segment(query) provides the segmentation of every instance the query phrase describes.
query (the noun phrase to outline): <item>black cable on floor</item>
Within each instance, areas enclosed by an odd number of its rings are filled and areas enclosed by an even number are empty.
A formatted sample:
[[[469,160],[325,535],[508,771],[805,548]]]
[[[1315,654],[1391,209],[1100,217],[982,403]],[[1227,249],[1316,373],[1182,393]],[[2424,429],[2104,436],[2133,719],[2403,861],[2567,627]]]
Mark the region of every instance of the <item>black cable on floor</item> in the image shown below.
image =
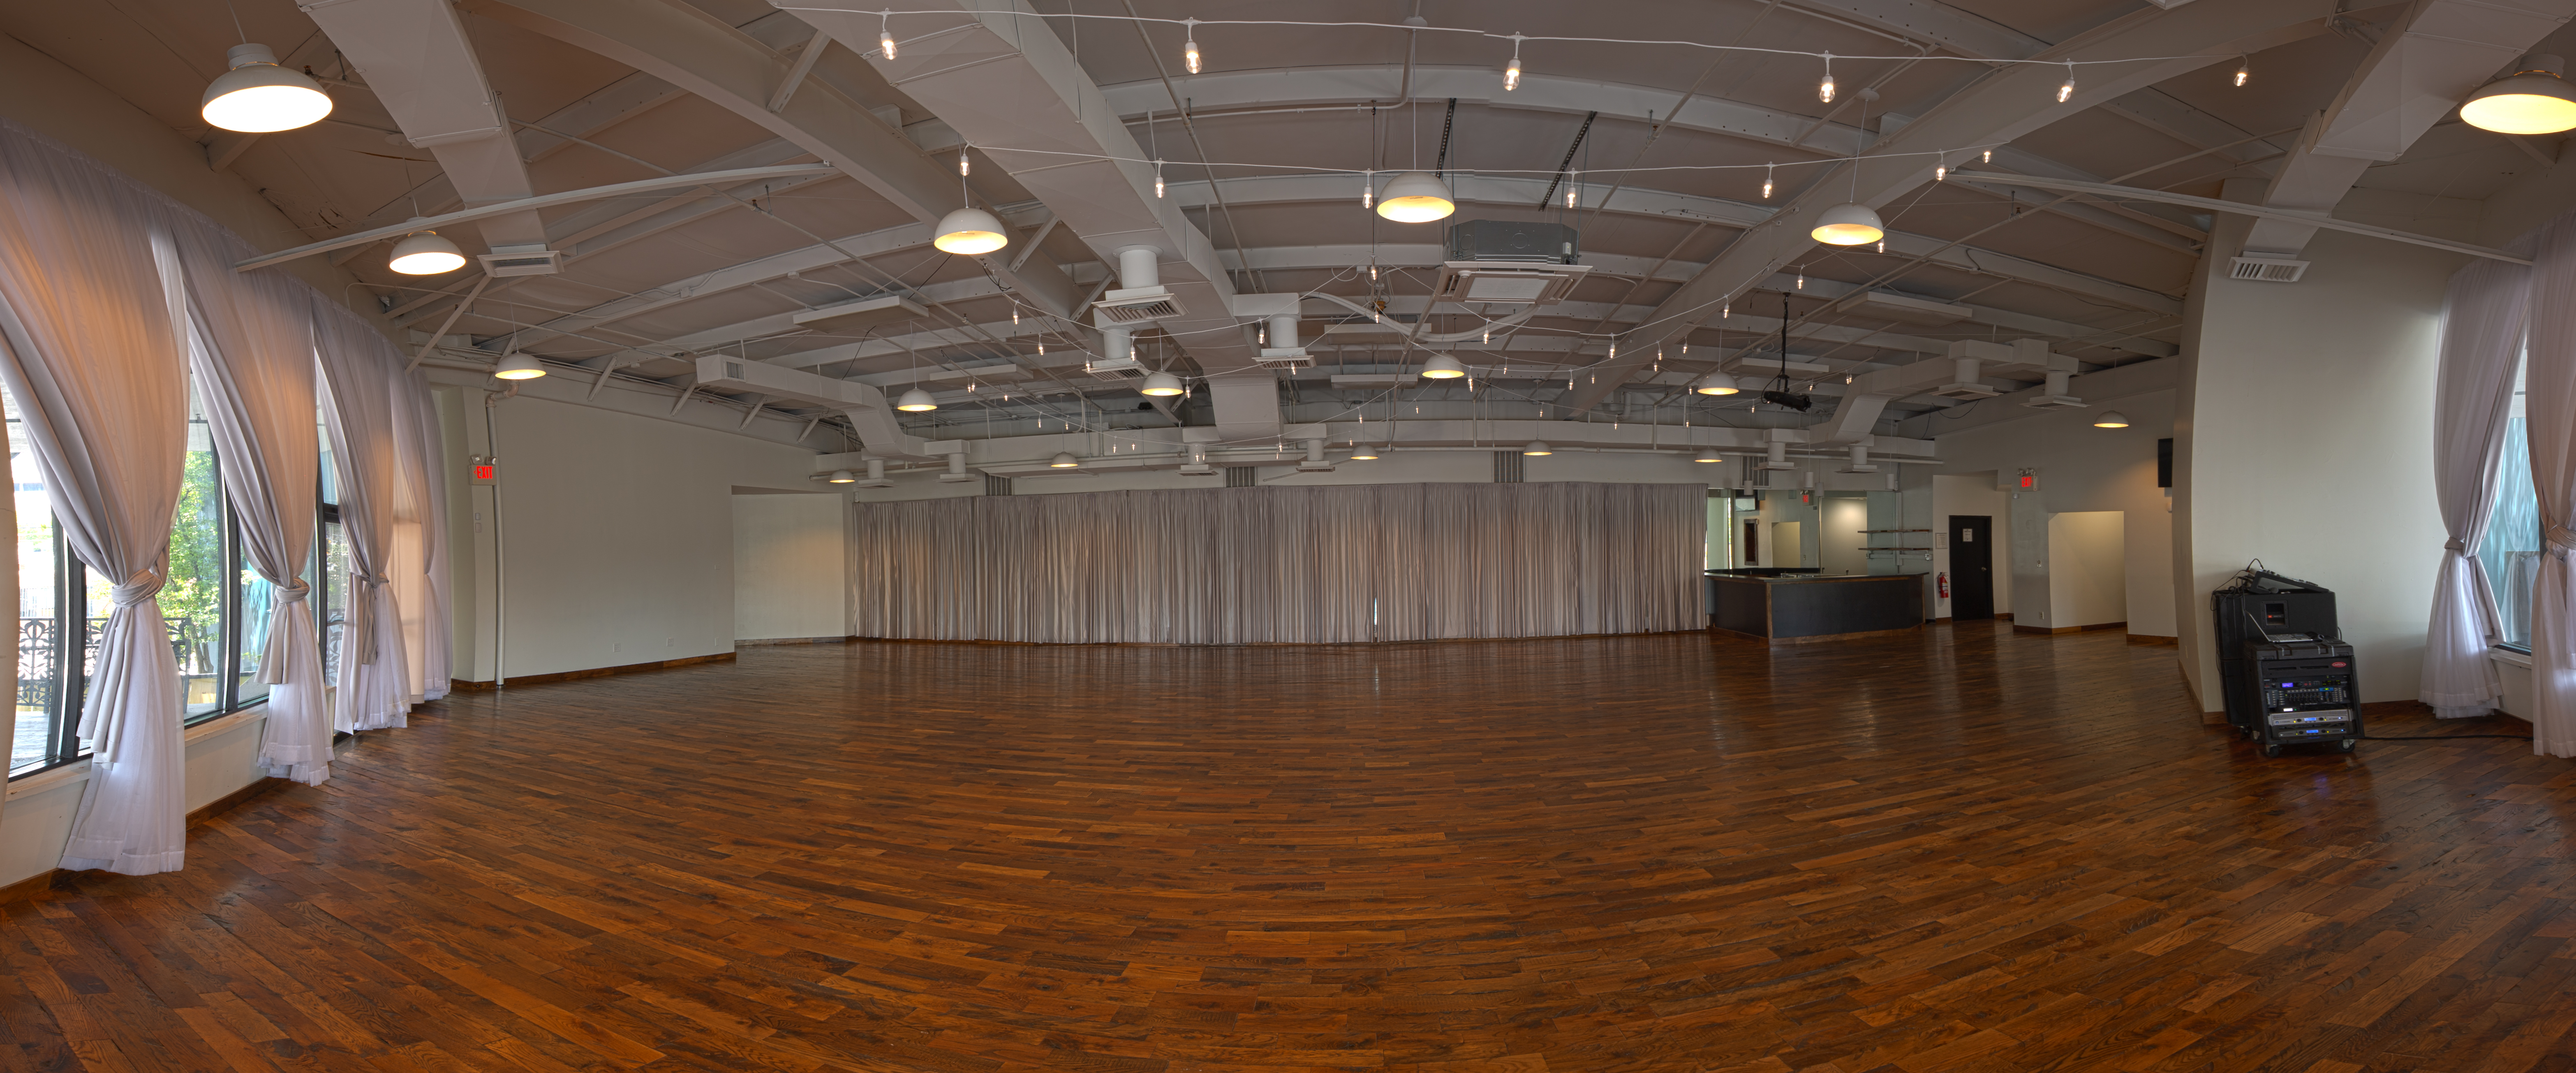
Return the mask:
[[[2434,736],[2399,736],[2389,737],[2365,735],[2358,740],[2377,741],[2421,741],[2484,738],[2528,741],[2533,739],[2526,735],[2481,734],[2455,734]]]

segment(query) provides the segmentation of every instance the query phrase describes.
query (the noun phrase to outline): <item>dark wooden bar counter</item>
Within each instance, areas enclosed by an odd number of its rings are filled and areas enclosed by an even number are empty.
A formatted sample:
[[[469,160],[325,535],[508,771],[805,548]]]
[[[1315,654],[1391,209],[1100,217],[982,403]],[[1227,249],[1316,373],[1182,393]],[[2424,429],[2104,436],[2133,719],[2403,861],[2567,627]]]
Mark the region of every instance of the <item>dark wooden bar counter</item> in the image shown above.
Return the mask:
[[[1711,630],[1778,644],[1795,644],[1876,636],[1923,627],[1922,579],[1915,575],[1845,575],[1785,574],[1765,576],[1745,572],[1709,571],[1708,576]]]

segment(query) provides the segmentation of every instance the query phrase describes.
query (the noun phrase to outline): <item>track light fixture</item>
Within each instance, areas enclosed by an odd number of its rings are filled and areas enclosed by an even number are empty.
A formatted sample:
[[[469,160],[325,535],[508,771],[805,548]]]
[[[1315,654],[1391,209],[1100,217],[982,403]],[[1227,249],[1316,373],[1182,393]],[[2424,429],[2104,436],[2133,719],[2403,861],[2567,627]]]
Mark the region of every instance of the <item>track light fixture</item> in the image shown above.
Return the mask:
[[[2517,61],[2515,73],[2479,88],[2459,109],[2460,118],[2471,125],[2499,133],[2528,135],[2556,133],[2576,128],[2576,94],[2563,79],[2563,62],[2559,56],[2533,53]]]
[[[223,129],[252,133],[276,132],[309,126],[330,114],[334,102],[311,77],[282,67],[266,45],[243,43],[227,51],[228,70],[211,81],[201,99],[201,117],[210,124]]]
[[[905,392],[899,399],[895,409],[906,412],[925,412],[937,409],[938,405],[928,391],[916,387]]]
[[[419,231],[406,236],[394,245],[388,265],[391,270],[408,275],[436,275],[456,270],[466,264],[466,258],[455,244],[432,231]]]
[[[505,355],[496,365],[492,375],[496,378],[507,380],[523,380],[543,377],[548,374],[534,355],[521,351]]]

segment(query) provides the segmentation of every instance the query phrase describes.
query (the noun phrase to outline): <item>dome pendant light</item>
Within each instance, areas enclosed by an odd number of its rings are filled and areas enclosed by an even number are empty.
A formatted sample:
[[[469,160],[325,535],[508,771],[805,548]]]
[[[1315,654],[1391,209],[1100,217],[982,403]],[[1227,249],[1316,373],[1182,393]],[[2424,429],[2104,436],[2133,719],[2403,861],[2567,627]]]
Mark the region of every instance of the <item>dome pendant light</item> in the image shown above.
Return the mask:
[[[1353,460],[1376,460],[1380,457],[1377,451],[1373,446],[1363,445],[1354,445],[1353,452],[1350,457]]]
[[[1699,380],[1691,390],[1699,394],[1717,396],[1736,394],[1741,390],[1733,377],[1723,372],[1711,372]]]
[[[1862,116],[1859,130],[1856,134],[1856,151],[1851,163],[1851,201],[1825,210],[1811,232],[1811,238],[1822,243],[1841,246],[1858,246],[1880,241],[1885,235],[1884,223],[1874,210],[1857,202],[1857,181],[1866,145],[1860,142],[1865,137],[1867,101],[1876,94],[1866,89],[1862,92]]]
[[[1392,221],[1411,223],[1438,221],[1453,214],[1455,209],[1454,197],[1449,187],[1437,177],[1426,172],[1414,171],[1404,173],[1391,180],[1376,207],[1377,215]]]
[[[396,242],[388,263],[390,270],[407,275],[432,275],[455,271],[467,262],[457,245],[431,231],[419,231],[411,234]]]
[[[1714,463],[1724,461],[1724,456],[1712,448],[1699,451],[1694,459],[1695,462],[1704,463]]]
[[[227,52],[228,70],[211,81],[201,99],[201,115],[208,124],[227,130],[251,133],[275,132],[305,127],[331,114],[333,101],[310,76],[281,67],[272,51],[265,45],[244,43]]]
[[[498,362],[492,375],[496,378],[507,380],[522,380],[538,378],[548,374],[535,356],[522,351],[507,354]]]
[[[2093,425],[2099,428],[2124,428],[2129,427],[2129,421],[2125,416],[2116,411],[2106,411],[2097,417]]]
[[[2555,55],[2536,54],[2523,57],[2513,75],[2487,84],[2471,95],[2458,111],[2462,120],[2481,129],[2508,134],[2547,134],[2576,129],[2576,94],[2563,79],[2563,60]]]
[[[1050,468],[1063,469],[1078,468],[1081,460],[1069,452],[1060,452],[1053,456],[1049,464]]]
[[[990,213],[970,205],[950,212],[939,221],[934,246],[944,252],[967,256],[987,254],[1004,247],[1008,241],[1001,222]]]
[[[1439,354],[1428,358],[1420,375],[1426,379],[1452,379],[1466,376],[1466,371],[1462,364],[1451,355]]]
[[[1856,246],[1880,241],[1885,234],[1883,223],[1874,210],[1856,203],[1847,203],[1826,210],[1819,218],[1819,224],[1811,231],[1811,238],[1823,243],[1844,246]]]
[[[928,391],[916,387],[905,392],[899,399],[896,409],[905,412],[925,412],[937,409],[938,405]]]
[[[857,478],[850,470],[835,470],[827,478],[828,483],[841,484],[854,483]]]
[[[1547,456],[1553,453],[1551,446],[1544,441],[1534,440],[1524,446],[1521,452],[1524,456]]]
[[[1156,372],[1148,376],[1140,390],[1141,395],[1160,397],[1176,396],[1183,393],[1184,389],[1179,379],[1168,372]]]

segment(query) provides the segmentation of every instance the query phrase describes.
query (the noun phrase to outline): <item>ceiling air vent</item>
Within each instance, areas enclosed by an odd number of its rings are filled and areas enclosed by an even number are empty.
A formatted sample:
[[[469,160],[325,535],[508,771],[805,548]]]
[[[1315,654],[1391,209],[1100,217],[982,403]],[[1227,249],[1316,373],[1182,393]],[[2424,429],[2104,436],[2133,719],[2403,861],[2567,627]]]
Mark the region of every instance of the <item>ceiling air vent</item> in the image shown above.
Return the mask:
[[[1433,288],[1433,302],[1487,303],[1519,305],[1553,304],[1563,299],[1584,277],[1590,266],[1528,264],[1499,267],[1487,262],[1445,261]]]
[[[1153,287],[1105,291],[1094,303],[1093,307],[1100,321],[1113,325],[1126,325],[1158,321],[1183,316],[1186,309],[1167,288]]]
[[[723,363],[725,378],[732,380],[745,380],[745,368],[742,363],[726,359]]]
[[[1097,360],[1087,365],[1086,371],[1096,379],[1120,383],[1144,379],[1148,373],[1141,364],[1133,359]]]
[[[2300,281],[2310,262],[2290,259],[2240,256],[2230,260],[2230,279],[2288,283]]]
[[[488,253],[477,256],[487,275],[494,278],[556,274],[560,272],[560,252],[537,246],[501,246]]]

